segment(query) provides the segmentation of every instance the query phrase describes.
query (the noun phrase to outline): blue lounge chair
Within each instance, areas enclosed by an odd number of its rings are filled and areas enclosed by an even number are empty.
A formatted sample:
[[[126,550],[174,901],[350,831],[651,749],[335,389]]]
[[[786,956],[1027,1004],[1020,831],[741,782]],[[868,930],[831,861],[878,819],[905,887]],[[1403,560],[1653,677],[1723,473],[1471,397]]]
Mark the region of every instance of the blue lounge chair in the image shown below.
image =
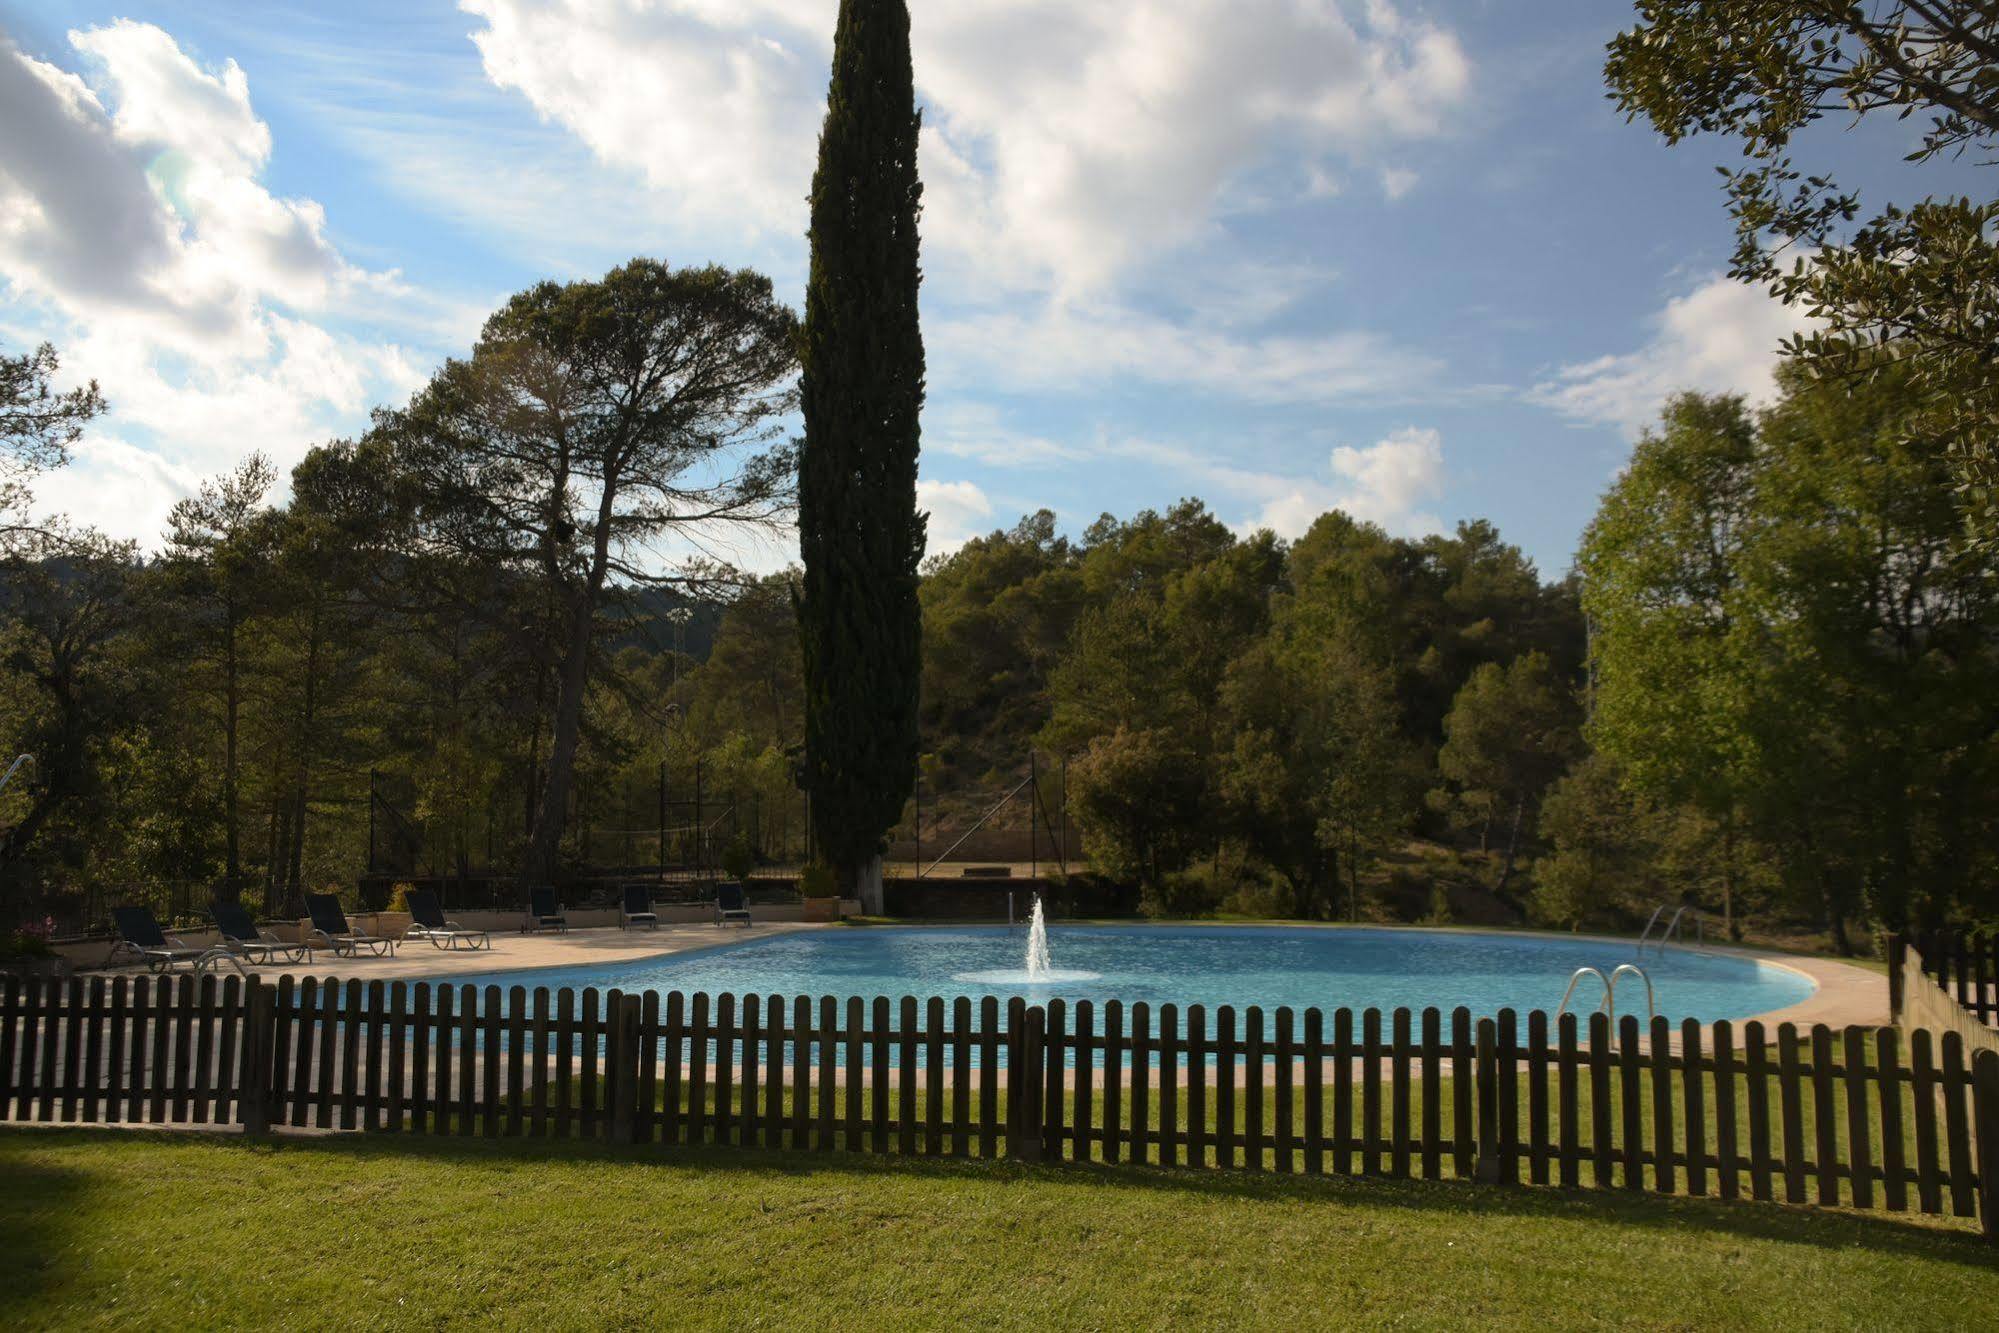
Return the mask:
[[[463,949],[474,950],[491,948],[490,933],[484,930],[470,930],[446,919],[437,896],[433,891],[413,889],[406,892],[405,900],[413,921],[402,938],[426,940],[438,948],[449,951]]]
[[[736,881],[722,881],[717,884],[715,902],[715,924],[719,926],[732,921],[747,927],[753,924],[743,885]]]
[[[350,926],[337,897],[331,894],[307,894],[306,901],[312,924],[306,936],[307,941],[321,940],[339,956],[358,957],[361,950],[366,949],[373,956],[393,955],[398,941],[356,930]]]
[[[624,889],[620,913],[620,929],[628,929],[638,923],[656,929],[658,925],[658,918],[651,901],[649,888],[642,884],[627,884]]]
[[[566,932],[567,928],[566,916],[553,886],[543,886],[531,889],[529,904],[524,914],[522,932],[527,932],[548,928]]]
[[[210,904],[209,912],[216,925],[223,946],[251,963],[310,963],[312,959],[310,946],[304,943],[288,943],[258,926],[249,911],[239,903],[218,902]]]

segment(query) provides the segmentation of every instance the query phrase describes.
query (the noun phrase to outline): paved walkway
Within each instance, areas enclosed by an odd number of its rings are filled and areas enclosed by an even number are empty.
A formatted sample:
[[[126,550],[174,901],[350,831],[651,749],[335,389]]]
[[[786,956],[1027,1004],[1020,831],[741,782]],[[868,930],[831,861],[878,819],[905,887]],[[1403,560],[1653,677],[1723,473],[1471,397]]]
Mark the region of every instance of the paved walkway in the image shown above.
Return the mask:
[[[354,958],[338,956],[328,950],[315,949],[310,965],[256,967],[253,974],[270,977],[282,975],[392,980],[440,980],[505,971],[612,964],[825,927],[801,922],[782,922],[747,926],[663,925],[657,929],[578,928],[565,932],[492,932],[492,949],[445,950],[420,940],[402,941],[393,955],[377,957],[365,952]]]

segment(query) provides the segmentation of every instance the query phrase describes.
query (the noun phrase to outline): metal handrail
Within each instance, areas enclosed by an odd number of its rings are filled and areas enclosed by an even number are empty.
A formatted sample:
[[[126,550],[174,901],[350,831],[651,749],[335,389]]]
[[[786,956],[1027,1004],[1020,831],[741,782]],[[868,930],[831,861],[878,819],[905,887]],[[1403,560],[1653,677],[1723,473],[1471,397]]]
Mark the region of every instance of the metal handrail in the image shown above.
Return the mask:
[[[1636,975],[1644,984],[1647,997],[1647,1017],[1648,1023],[1657,1016],[1656,1002],[1653,987],[1646,972],[1634,964],[1627,963],[1618,965],[1613,971],[1607,986],[1610,993],[1606,1002],[1606,1013],[1614,1017],[1614,994],[1617,981],[1627,973]]]
[[[1683,919],[1691,912],[1695,926],[1698,945],[1704,946],[1704,917],[1698,908],[1683,904],[1675,909],[1656,939],[1656,950],[1662,955],[1667,944],[1677,936],[1684,945]],[[1638,940],[1635,956],[1642,958],[1646,945],[1652,938],[1652,932],[1668,905],[1662,904],[1655,908]]]
[[[1644,984],[1647,998],[1647,1023],[1657,1016],[1655,994],[1649,977],[1642,968],[1630,963],[1617,965],[1608,978],[1598,969],[1586,966],[1577,968],[1573,973],[1556,1012],[1557,1019],[1567,1012],[1574,992],[1585,976],[1594,976],[1604,986],[1604,998],[1600,1011],[1606,1016],[1611,1048],[1615,1049],[1617,1034],[1615,999],[1617,982],[1627,973],[1635,975]]]
[[[1605,994],[1603,1009],[1607,1013],[1612,1002],[1613,988],[1611,983],[1599,969],[1585,966],[1577,968],[1571,977],[1556,1014],[1558,1019],[1566,1012],[1575,989],[1585,976],[1594,976],[1604,988]]]

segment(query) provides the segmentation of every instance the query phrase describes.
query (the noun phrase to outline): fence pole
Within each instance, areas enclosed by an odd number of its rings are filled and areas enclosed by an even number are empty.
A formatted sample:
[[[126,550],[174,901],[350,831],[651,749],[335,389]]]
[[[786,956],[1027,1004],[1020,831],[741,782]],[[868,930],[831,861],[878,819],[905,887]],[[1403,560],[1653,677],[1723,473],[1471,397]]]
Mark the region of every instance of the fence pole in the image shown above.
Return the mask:
[[[1043,1039],[1045,1034],[1046,1012],[1042,1006],[1026,1007],[1020,1026],[1008,1030],[1009,1114],[1007,1128],[1007,1156],[1019,1161],[1036,1163],[1042,1159],[1043,1073]]]
[[[1474,1180],[1480,1183],[1497,1183],[1501,1177],[1499,1083],[1496,1024],[1492,1018],[1480,1018],[1476,1027],[1475,1082],[1477,1109],[1477,1142],[1473,1173]]]
[[[1982,1231],[1988,1243],[1999,1244],[1999,1052],[1981,1050],[1973,1059],[1973,1100],[1979,1182],[1977,1205]]]
[[[638,1088],[640,995],[628,994],[617,998],[607,1045],[606,1096],[609,1107],[608,1142],[626,1146],[635,1142],[635,1096]]]
[[[273,1082],[271,1062],[275,1024],[275,998],[272,989],[253,976],[244,997],[239,1079],[241,1115],[245,1134],[260,1135],[269,1133]]]
[[[1906,991],[1905,969],[1907,958],[1906,940],[1903,934],[1897,932],[1887,935],[1885,950],[1888,973],[1891,1025],[1899,1025],[1903,1014]]]

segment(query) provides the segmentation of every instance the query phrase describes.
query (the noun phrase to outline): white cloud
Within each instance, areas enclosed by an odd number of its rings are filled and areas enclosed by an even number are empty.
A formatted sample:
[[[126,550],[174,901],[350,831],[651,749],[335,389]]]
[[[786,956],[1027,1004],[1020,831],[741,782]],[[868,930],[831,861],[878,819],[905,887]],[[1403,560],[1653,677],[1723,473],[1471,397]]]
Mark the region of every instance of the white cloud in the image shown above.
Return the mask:
[[[379,309],[411,297],[395,274],[366,271],[346,261],[326,236],[324,211],[312,200],[275,197],[258,179],[272,152],[270,131],[252,109],[247,76],[234,62],[204,71],[157,27],[122,20],[68,38],[92,74],[91,81],[0,43],[0,223],[0,281],[14,304],[12,336],[48,337],[60,344],[67,379],[98,378],[113,409],[83,445],[69,475],[41,484],[43,503],[147,543],[159,538],[157,520],[180,494],[259,447],[285,467],[315,441],[362,423],[369,403],[409,390],[422,376],[408,353],[397,344],[354,337],[325,322],[351,308]]]
[[[936,381],[947,386],[956,378],[1026,390],[1091,390],[1110,377],[1173,384],[1262,403],[1318,403],[1361,400],[1390,401],[1405,398],[1433,377],[1440,363],[1366,331],[1319,334],[1257,334],[1207,322],[1182,322],[1143,313],[1111,301],[1083,304],[1051,304],[1023,310],[989,310],[932,321],[925,336]]]
[[[918,507],[929,514],[927,554],[944,555],[955,551],[967,541],[990,530],[993,506],[981,487],[971,481],[946,481],[919,479],[917,486]]]
[[[1418,173],[1409,169],[1389,166],[1381,171],[1381,183],[1384,196],[1392,202],[1398,201],[1408,194],[1419,181]]]
[[[1244,468],[1219,461],[1212,455],[1172,445],[1136,440],[1111,444],[1108,451],[1171,469],[1201,487],[1229,496],[1245,506],[1246,518],[1236,525],[1243,532],[1267,527],[1285,539],[1300,537],[1321,514],[1336,509],[1381,526],[1394,535],[1414,536],[1443,530],[1443,521],[1425,505],[1441,496],[1446,473],[1440,433],[1434,429],[1409,427],[1394,432],[1369,446],[1335,446],[1328,459],[1329,478]]]
[[[1143,0],[1084,6],[1069,0],[936,0],[912,8],[912,51],[925,120],[926,239],[933,259],[955,252],[988,281],[1071,294],[1101,289],[1133,264],[1210,233],[1230,187],[1246,173],[1281,166],[1299,198],[1330,177],[1332,161],[1376,160],[1396,143],[1442,134],[1470,87],[1470,64],[1454,35],[1379,0],[1356,6],[1320,0]],[[491,80],[521,93],[544,117],[569,127],[604,160],[636,170],[687,219],[797,234],[803,226],[836,4],[830,0],[460,0],[484,24],[473,36]]]
[[[1565,366],[1529,392],[1529,399],[1578,420],[1613,425],[1633,437],[1655,422],[1664,400],[1673,393],[1690,390],[1740,394],[1756,405],[1775,398],[1774,373],[1781,339],[1810,325],[1802,311],[1778,302],[1761,289],[1717,274],[1670,301],[1654,321],[1654,335],[1642,349]]]

